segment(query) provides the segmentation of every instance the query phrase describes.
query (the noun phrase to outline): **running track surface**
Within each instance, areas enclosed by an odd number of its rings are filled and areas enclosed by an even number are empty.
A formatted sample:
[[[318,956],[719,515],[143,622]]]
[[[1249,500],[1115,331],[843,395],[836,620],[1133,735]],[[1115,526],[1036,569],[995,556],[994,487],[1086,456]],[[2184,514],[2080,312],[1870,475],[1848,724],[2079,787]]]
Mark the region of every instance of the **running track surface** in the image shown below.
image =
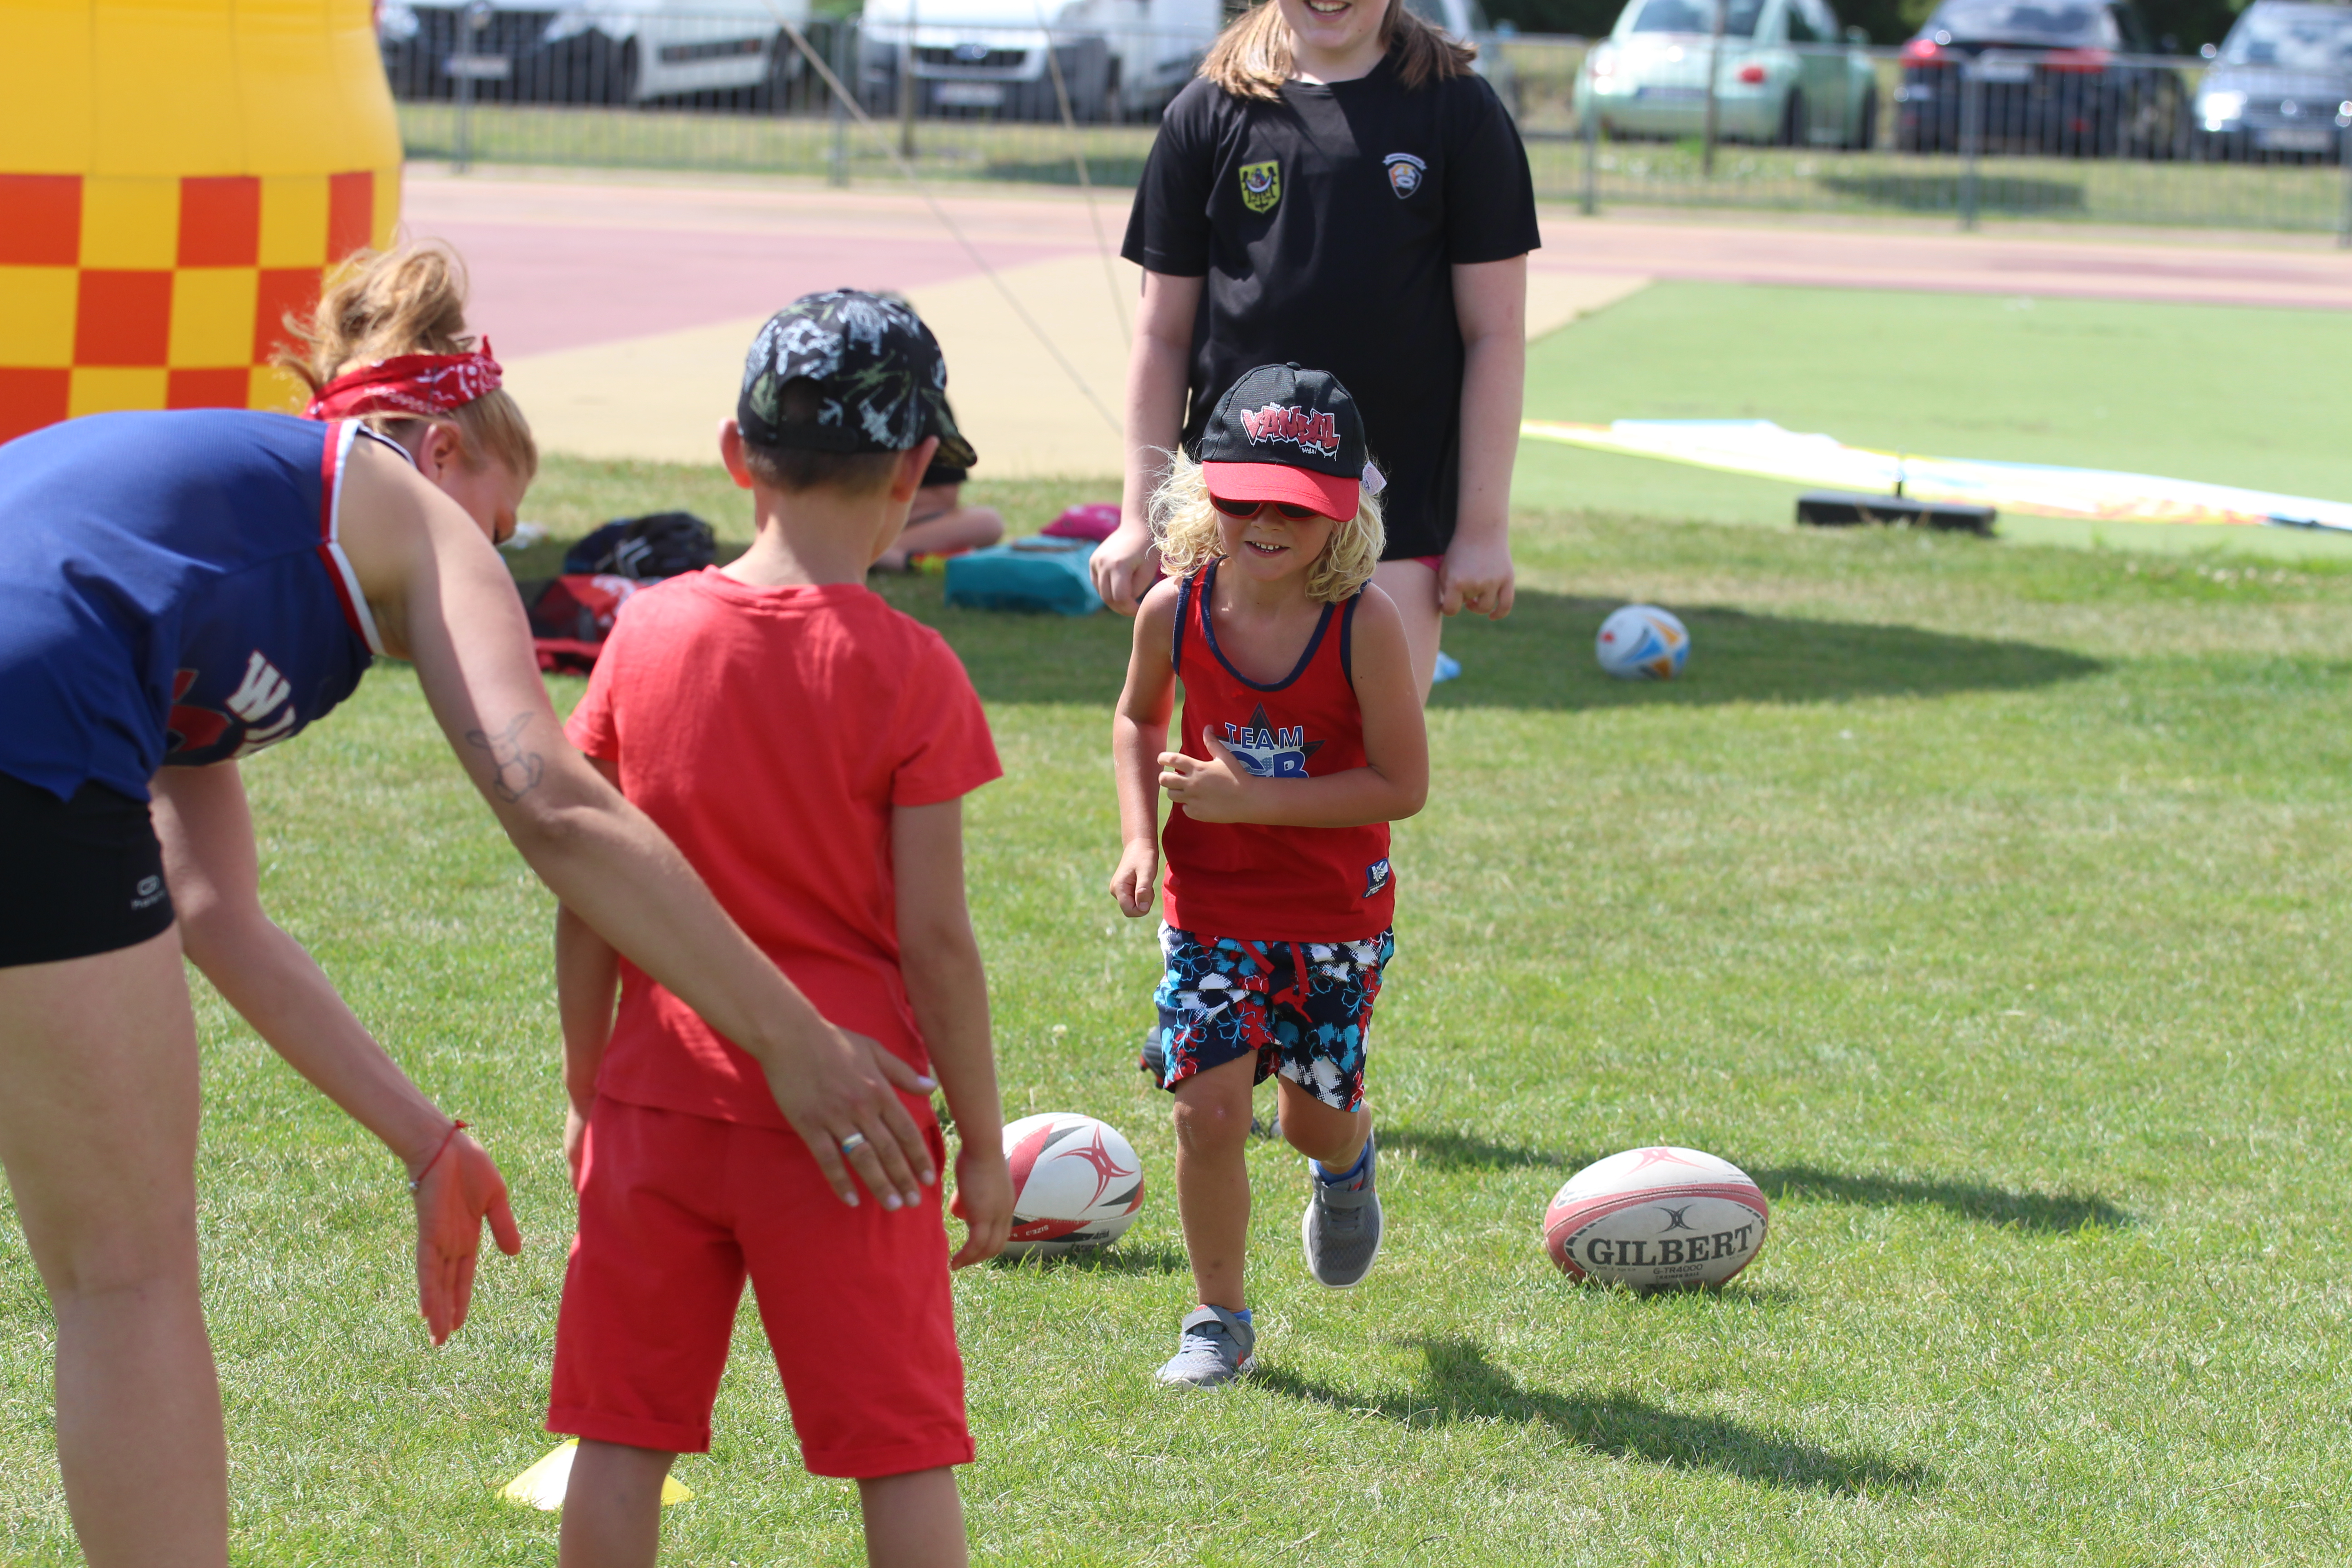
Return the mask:
[[[982,268],[920,198],[901,187],[833,188],[463,177],[411,169],[404,185],[404,219],[412,235],[451,241],[470,265],[473,321],[494,323],[498,352],[512,357],[606,343],[763,314],[806,291],[844,285],[903,289],[979,275]],[[2352,309],[2352,257],[2322,238],[2021,235],[1713,218],[1612,216],[1595,221],[1556,207],[1544,213],[1545,247],[1530,261],[1539,270],[1748,283],[1968,292],[2336,310]],[[1093,252],[1100,230],[1115,248],[1126,226],[1127,195],[1102,193],[1093,219],[1076,193],[942,192],[940,201],[988,266],[1001,268]]]

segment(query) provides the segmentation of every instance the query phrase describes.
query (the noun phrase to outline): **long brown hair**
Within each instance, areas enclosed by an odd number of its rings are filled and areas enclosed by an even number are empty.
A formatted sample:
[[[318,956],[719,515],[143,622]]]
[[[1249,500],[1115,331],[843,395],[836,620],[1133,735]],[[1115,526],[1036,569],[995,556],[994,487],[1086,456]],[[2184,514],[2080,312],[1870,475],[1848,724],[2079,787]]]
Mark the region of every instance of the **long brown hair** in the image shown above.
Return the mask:
[[[467,282],[463,263],[452,251],[433,244],[411,244],[388,251],[356,252],[328,286],[310,317],[286,316],[283,324],[298,342],[278,345],[272,362],[303,381],[314,393],[348,370],[406,353],[466,353],[477,345],[465,322]],[[467,467],[477,468],[494,459],[527,481],[536,475],[537,446],[520,407],[503,389],[494,389],[441,416],[370,415],[369,426],[397,441],[426,424],[446,422],[457,430]]]
[[[1204,58],[1198,73],[1234,97],[1274,102],[1296,68],[1292,36],[1281,16],[1277,0],[1260,0],[1223,30]],[[1390,0],[1381,28],[1381,39],[1402,86],[1415,89],[1433,79],[1442,79],[1467,74],[1477,53],[1476,45],[1456,40],[1407,8],[1403,0]]]

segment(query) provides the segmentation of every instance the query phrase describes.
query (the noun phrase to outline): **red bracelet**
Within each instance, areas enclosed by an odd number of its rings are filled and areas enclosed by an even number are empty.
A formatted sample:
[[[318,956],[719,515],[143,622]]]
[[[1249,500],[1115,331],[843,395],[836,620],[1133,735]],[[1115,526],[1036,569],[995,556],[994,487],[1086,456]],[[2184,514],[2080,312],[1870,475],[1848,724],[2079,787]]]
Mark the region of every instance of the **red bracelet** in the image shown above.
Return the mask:
[[[410,1181],[409,1185],[412,1193],[418,1191],[425,1177],[437,1162],[457,1132],[467,1128],[468,1124],[460,1120],[456,1120],[433,1155]]]

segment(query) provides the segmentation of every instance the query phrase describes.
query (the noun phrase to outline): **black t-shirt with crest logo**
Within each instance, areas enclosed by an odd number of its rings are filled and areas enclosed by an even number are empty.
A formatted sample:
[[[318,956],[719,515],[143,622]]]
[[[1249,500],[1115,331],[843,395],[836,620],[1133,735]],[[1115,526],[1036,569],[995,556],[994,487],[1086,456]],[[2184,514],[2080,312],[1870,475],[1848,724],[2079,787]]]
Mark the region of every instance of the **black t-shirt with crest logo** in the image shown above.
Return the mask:
[[[1453,296],[1451,266],[1507,259],[1539,245],[1529,167],[1516,128],[1486,81],[1468,73],[1407,89],[1397,79],[1391,56],[1363,79],[1329,84],[1286,83],[1276,103],[1234,98],[1203,79],[1190,83],[1169,106],[1136,197],[1122,252],[1129,261],[1166,275],[1207,279],[1196,325],[1183,440],[1190,450],[1223,392],[1252,366],[1289,362],[1334,373],[1354,395],[1365,421],[1370,453],[1391,486],[1384,495],[1390,559],[1441,553],[1452,538],[1456,512],[1463,348]]]

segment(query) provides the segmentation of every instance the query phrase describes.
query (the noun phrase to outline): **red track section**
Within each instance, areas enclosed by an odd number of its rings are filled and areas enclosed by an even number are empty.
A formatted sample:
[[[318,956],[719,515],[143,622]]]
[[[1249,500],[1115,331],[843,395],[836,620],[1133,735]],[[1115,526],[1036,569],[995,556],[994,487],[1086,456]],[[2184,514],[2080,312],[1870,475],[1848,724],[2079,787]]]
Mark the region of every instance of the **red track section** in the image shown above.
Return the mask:
[[[900,289],[977,274],[979,268],[920,199],[903,187],[862,188],[473,177],[410,173],[404,208],[411,234],[451,240],[470,263],[474,320],[488,326],[502,354],[520,355],[626,339],[761,314],[808,290],[845,285]],[[2334,310],[2352,309],[2352,257],[2318,237],[1989,232],[1971,235],[1926,226],[1615,216],[1590,221],[1556,208],[1545,214],[1546,247],[1532,259],[1537,269],[1763,284],[2063,296]],[[1076,193],[1007,193],[1001,188],[941,191],[941,200],[992,266],[1005,268],[1096,249],[1096,231]],[[1097,199],[1101,228],[1114,247],[1125,227],[1127,194],[1108,191]]]
[[[977,274],[981,270],[929,210],[911,195],[830,191],[751,190],[412,177],[403,194],[404,226],[414,237],[446,239],[467,259],[473,285],[468,319],[488,328],[501,355],[517,356],[628,339],[768,313],[803,293],[835,287],[902,289]],[[1095,248],[1084,209],[1070,200],[961,200],[955,216],[992,266],[1004,268]],[[1125,226],[1124,196],[1106,196],[1102,219],[1115,236]]]

